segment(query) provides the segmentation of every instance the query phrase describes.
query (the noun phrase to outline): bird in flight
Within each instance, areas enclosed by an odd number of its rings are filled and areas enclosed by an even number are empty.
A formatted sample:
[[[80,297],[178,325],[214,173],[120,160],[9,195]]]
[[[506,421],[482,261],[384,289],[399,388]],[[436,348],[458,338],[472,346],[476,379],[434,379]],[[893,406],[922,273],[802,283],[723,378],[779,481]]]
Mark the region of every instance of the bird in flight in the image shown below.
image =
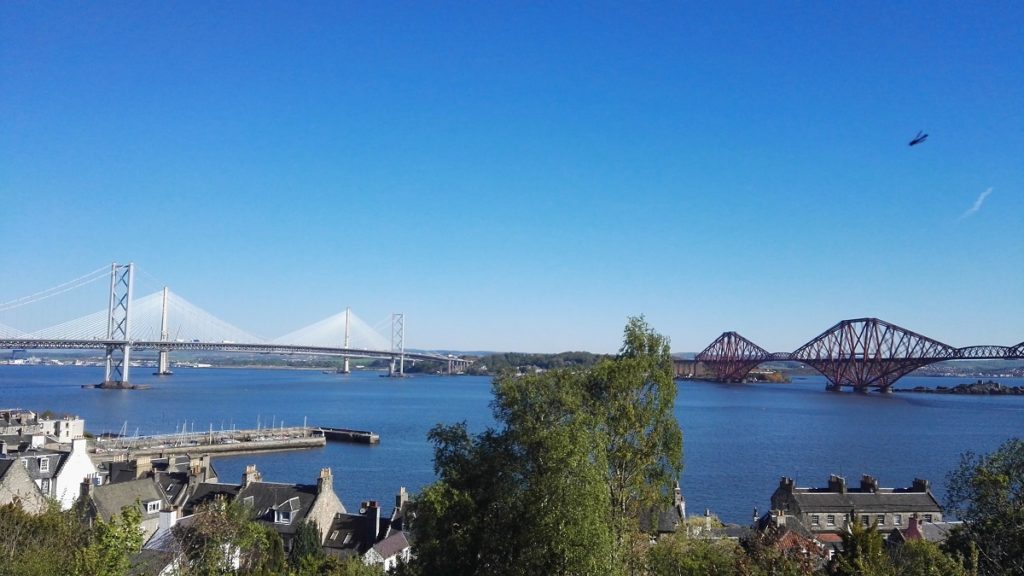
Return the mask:
[[[909,146],[914,146],[918,144],[922,143],[928,138],[928,134],[925,134],[920,130],[915,137],[909,142]]]

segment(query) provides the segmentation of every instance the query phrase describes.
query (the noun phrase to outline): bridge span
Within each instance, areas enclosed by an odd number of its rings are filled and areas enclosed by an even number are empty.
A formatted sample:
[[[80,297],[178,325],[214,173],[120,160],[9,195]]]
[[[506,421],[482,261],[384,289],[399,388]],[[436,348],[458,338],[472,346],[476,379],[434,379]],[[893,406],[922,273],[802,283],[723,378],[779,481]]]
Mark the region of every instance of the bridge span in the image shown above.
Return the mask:
[[[877,318],[862,318],[841,321],[793,352],[769,352],[735,332],[725,332],[695,357],[693,371],[702,366],[713,375],[711,379],[724,382],[741,382],[752,369],[765,362],[797,362],[809,366],[824,375],[829,381],[828,388],[834,390],[850,387],[861,392],[872,388],[887,393],[898,379],[923,366],[949,360],[1011,360],[1024,358],[1024,342],[1009,346],[985,345],[956,348]]]
[[[186,302],[174,300],[184,311],[182,315],[194,322],[199,318],[214,330],[201,333],[224,335],[211,338],[170,338],[168,321],[169,295],[167,288],[138,302],[133,299],[134,265],[113,263],[110,269],[110,289],[107,310],[32,333],[25,333],[0,323],[0,349],[103,350],[105,355],[105,372],[102,387],[129,388],[130,354],[138,350],[156,350],[158,354],[158,374],[169,374],[169,356],[170,352],[193,351],[235,353],[294,354],[344,357],[344,372],[349,370],[349,358],[390,359],[390,374],[403,376],[405,360],[440,362],[452,374],[468,365],[471,361],[451,355],[423,352],[406,351],[404,342],[405,314],[392,314],[390,348],[385,350],[350,346],[350,325],[354,320],[350,310],[283,337],[291,341],[261,342],[257,339]],[[159,339],[138,337],[133,320],[133,309],[144,302],[149,312],[159,312]],[[65,293],[72,282],[53,289],[54,294]],[[32,298],[14,300],[16,306]],[[101,277],[91,277],[89,283]]]

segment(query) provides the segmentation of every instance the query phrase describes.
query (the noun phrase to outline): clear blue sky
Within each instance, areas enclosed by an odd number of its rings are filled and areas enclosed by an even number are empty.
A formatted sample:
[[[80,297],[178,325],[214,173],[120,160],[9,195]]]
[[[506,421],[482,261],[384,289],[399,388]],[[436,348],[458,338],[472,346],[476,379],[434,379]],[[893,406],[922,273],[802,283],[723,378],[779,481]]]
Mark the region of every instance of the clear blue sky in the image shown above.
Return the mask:
[[[770,350],[790,351],[841,319],[875,315],[956,346],[1024,341],[1024,2],[819,3],[759,2],[613,3],[310,3],[2,2],[0,20],[0,302],[43,289],[114,261],[133,261],[192,302],[256,334],[279,335],[350,307],[371,323],[397,310],[408,315],[408,347],[531,351],[616,350],[627,315],[642,314],[681,351],[698,351],[725,330],[736,330]],[[907,147],[919,129],[931,134],[923,145]]]

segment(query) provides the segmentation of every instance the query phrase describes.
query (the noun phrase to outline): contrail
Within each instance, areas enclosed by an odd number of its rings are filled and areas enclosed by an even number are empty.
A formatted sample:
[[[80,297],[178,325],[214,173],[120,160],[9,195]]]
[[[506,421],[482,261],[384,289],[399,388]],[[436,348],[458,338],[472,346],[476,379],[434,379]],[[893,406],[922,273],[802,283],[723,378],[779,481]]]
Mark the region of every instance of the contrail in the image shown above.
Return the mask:
[[[994,188],[990,187],[982,192],[980,194],[972,206],[961,215],[959,219],[961,220],[970,216],[979,211],[983,204],[986,198],[990,195]]]

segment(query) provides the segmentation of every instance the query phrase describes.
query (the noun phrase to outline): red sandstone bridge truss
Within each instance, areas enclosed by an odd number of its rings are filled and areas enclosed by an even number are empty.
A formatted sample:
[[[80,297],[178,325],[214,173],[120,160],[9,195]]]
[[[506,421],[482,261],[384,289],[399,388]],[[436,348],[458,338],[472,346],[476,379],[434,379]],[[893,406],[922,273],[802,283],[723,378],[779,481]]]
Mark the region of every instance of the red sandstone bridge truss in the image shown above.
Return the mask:
[[[725,332],[695,358],[705,365],[718,381],[739,382],[757,365],[766,361],[795,361],[803,363],[822,373],[828,380],[830,389],[840,389],[846,385],[858,390],[876,389],[887,392],[896,380],[925,365],[946,360],[969,359],[1024,359],[1024,342],[1013,346],[995,346],[991,345],[956,348],[876,318],[863,318],[841,321],[792,353],[770,353],[735,332]]]

